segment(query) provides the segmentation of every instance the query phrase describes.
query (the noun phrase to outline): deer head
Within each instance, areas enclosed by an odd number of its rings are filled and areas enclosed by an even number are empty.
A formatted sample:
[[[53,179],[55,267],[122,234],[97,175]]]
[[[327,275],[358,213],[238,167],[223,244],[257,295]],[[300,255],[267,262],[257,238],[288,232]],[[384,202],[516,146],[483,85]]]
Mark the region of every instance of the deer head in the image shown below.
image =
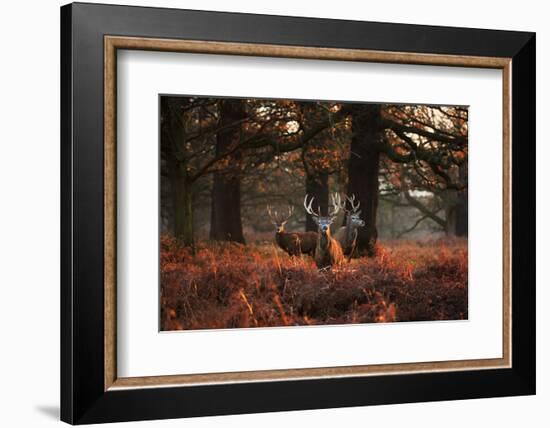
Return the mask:
[[[339,194],[333,193],[331,196],[332,206],[326,216],[323,216],[319,206],[317,206],[317,212],[313,210],[312,206],[314,199],[312,196],[308,203],[308,195],[305,196],[304,201],[304,207],[307,213],[311,215],[313,220],[317,224],[319,232],[324,235],[330,235],[330,226],[334,221],[338,214],[341,208],[341,200]]]
[[[355,228],[364,227],[365,223],[363,219],[361,219],[361,211],[359,210],[360,206],[360,201],[356,201],[355,195],[352,195],[351,198],[347,195],[346,198],[349,203],[350,209],[346,209],[344,205],[343,209],[347,212],[348,216],[348,224]]]
[[[273,210],[271,206],[267,205],[267,211],[269,216],[274,226],[277,233],[283,233],[285,225],[293,214],[294,210],[293,206],[288,206],[288,213],[286,217],[278,214],[277,210]]]

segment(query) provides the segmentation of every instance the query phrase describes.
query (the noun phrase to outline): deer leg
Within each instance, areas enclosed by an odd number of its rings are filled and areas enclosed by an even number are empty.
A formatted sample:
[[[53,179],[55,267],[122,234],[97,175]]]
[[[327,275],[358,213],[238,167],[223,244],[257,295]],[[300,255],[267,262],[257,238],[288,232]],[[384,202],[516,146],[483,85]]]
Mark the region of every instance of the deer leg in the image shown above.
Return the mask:
[[[353,258],[355,252],[356,246],[356,240],[354,240],[351,247],[351,250],[348,256],[348,263],[351,263],[351,259]]]

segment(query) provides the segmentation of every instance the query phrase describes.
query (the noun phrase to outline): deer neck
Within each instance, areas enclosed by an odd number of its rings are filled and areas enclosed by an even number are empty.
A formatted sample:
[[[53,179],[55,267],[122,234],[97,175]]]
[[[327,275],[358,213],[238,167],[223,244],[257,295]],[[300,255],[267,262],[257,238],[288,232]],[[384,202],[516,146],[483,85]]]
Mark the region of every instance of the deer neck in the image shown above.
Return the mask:
[[[325,249],[329,246],[330,240],[331,240],[330,229],[328,229],[326,233],[323,233],[319,232],[319,244],[320,248]]]
[[[351,219],[351,215],[348,215],[346,223],[346,242],[349,243],[350,243],[353,238],[354,229],[353,224]]]
[[[283,236],[286,232],[283,230],[281,231],[277,230],[276,232],[275,239],[276,237],[276,241],[279,245],[281,242],[281,240]]]

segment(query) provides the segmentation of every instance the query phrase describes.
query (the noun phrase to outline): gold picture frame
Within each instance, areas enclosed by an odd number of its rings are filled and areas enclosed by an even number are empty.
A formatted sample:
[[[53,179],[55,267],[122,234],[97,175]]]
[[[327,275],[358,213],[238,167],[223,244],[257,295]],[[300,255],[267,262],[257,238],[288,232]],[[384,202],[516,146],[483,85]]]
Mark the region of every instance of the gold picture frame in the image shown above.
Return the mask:
[[[117,36],[105,35],[104,40],[104,280],[104,323],[105,327],[104,346],[104,391],[123,389],[178,386],[208,385],[230,383],[369,376],[452,371],[510,368],[512,363],[512,303],[511,280],[512,276],[511,239],[511,188],[512,180],[511,157],[511,123],[512,103],[511,98],[512,58],[396,52],[259,44]],[[118,377],[116,365],[116,243],[116,116],[117,50],[138,50],[227,55],[236,55],[366,62],[489,68],[502,70],[503,94],[502,120],[503,126],[502,142],[503,146],[503,286],[502,358],[449,361],[315,368],[216,373],[138,377]]]

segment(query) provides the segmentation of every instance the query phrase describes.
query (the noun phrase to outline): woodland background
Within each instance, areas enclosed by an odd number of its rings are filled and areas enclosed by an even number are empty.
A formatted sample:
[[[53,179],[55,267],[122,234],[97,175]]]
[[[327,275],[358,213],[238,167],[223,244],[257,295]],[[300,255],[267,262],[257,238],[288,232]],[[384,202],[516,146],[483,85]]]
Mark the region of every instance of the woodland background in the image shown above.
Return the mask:
[[[217,328],[453,319],[467,319],[468,149],[468,107],[310,101],[169,96],[160,97],[161,163],[161,329]],[[286,226],[287,231],[317,231],[317,226],[303,210],[304,195],[313,196],[324,214],[328,211],[331,192],[356,196],[365,225],[358,230],[356,258],[343,268],[321,273],[308,257],[290,257],[276,246],[273,225],[265,207],[295,208]],[[333,230],[342,225],[343,217]]]
[[[359,247],[368,251],[377,237],[396,238],[405,237],[468,236],[468,200],[467,195],[468,109],[459,106],[391,105],[326,102],[161,96],[161,230],[173,235],[186,245],[191,245],[198,239],[224,240],[245,243],[247,236],[273,231],[265,206],[296,206],[296,216],[288,229],[316,230],[316,226],[303,210],[302,203],[305,193],[314,196],[325,213],[329,202],[329,190],[355,195],[360,202],[366,226],[360,230]]]

